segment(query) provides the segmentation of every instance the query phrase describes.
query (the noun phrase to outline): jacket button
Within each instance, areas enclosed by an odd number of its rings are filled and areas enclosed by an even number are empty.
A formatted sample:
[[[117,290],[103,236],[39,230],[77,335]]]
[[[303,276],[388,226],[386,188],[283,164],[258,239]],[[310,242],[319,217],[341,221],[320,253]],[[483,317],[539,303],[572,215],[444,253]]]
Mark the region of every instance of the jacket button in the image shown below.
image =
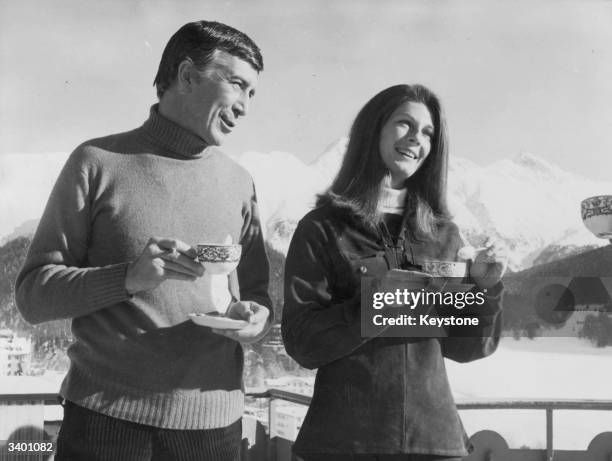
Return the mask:
[[[367,269],[365,266],[360,266],[359,270],[362,274],[366,274],[368,270]]]

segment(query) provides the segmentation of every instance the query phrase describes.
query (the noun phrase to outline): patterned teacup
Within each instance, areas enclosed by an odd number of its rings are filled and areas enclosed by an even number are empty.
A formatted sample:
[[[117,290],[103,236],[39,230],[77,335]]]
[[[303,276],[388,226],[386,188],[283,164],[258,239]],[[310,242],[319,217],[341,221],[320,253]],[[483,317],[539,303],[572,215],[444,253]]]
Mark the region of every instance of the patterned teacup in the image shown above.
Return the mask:
[[[453,261],[425,260],[423,264],[423,271],[435,277],[443,277],[447,278],[451,277],[464,278],[467,274],[467,265],[465,262]]]
[[[581,202],[581,211],[582,219],[586,227],[597,237],[607,239],[612,239],[612,195],[602,195],[588,198]]]
[[[236,268],[240,260],[242,248],[240,244],[212,244],[204,243],[196,245],[197,259],[204,264],[206,271],[212,274],[227,274]]]

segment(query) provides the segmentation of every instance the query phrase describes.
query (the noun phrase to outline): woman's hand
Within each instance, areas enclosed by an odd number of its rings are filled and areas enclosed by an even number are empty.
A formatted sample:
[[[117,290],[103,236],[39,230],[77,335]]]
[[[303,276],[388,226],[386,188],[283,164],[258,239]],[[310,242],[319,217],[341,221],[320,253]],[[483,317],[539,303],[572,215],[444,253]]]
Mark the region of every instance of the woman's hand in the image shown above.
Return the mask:
[[[476,252],[470,267],[470,275],[476,284],[481,289],[487,289],[492,287],[499,282],[507,269],[508,261],[508,251],[506,245],[500,241],[488,239],[483,248]]]

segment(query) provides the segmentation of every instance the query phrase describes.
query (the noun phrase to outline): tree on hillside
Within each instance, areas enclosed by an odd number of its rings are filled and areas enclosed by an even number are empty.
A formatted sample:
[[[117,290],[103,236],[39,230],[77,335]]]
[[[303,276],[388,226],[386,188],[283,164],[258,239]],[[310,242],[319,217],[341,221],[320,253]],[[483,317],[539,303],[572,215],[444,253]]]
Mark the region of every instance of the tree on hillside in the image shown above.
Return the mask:
[[[282,309],[284,297],[284,273],[285,257],[280,251],[275,250],[267,241],[265,245],[270,264],[270,277],[269,292],[272,300],[275,318],[275,323],[280,323],[282,314]]]
[[[23,320],[16,307],[14,300],[14,286],[17,275],[25,259],[30,240],[24,236],[10,241],[0,248],[0,322],[4,327],[17,332],[30,332],[33,328]]]
[[[17,276],[25,260],[30,243],[30,238],[20,237],[8,242],[0,248],[0,326],[11,330],[20,335],[30,336],[32,340],[33,352],[33,367],[41,370],[50,369],[61,371],[67,370],[68,362],[66,350],[72,339],[69,322],[66,320],[47,322],[37,325],[31,325],[22,318],[16,306],[14,294],[14,287]]]
[[[586,315],[585,319],[578,333],[579,337],[588,339],[597,347],[605,347],[612,344],[612,321],[608,313],[601,310],[597,315],[591,314]]]

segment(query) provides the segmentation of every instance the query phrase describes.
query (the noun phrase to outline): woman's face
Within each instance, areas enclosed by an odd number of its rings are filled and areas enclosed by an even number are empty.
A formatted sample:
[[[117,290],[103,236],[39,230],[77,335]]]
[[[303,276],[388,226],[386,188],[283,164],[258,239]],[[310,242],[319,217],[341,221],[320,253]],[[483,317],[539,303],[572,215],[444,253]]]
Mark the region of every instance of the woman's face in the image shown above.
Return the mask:
[[[379,148],[382,161],[388,169],[391,175],[391,183],[393,188],[404,188],[406,180],[412,176],[422,165],[430,152],[434,129],[431,115],[427,107],[422,103],[408,101],[399,106],[392,114],[383,127],[381,132]]]

